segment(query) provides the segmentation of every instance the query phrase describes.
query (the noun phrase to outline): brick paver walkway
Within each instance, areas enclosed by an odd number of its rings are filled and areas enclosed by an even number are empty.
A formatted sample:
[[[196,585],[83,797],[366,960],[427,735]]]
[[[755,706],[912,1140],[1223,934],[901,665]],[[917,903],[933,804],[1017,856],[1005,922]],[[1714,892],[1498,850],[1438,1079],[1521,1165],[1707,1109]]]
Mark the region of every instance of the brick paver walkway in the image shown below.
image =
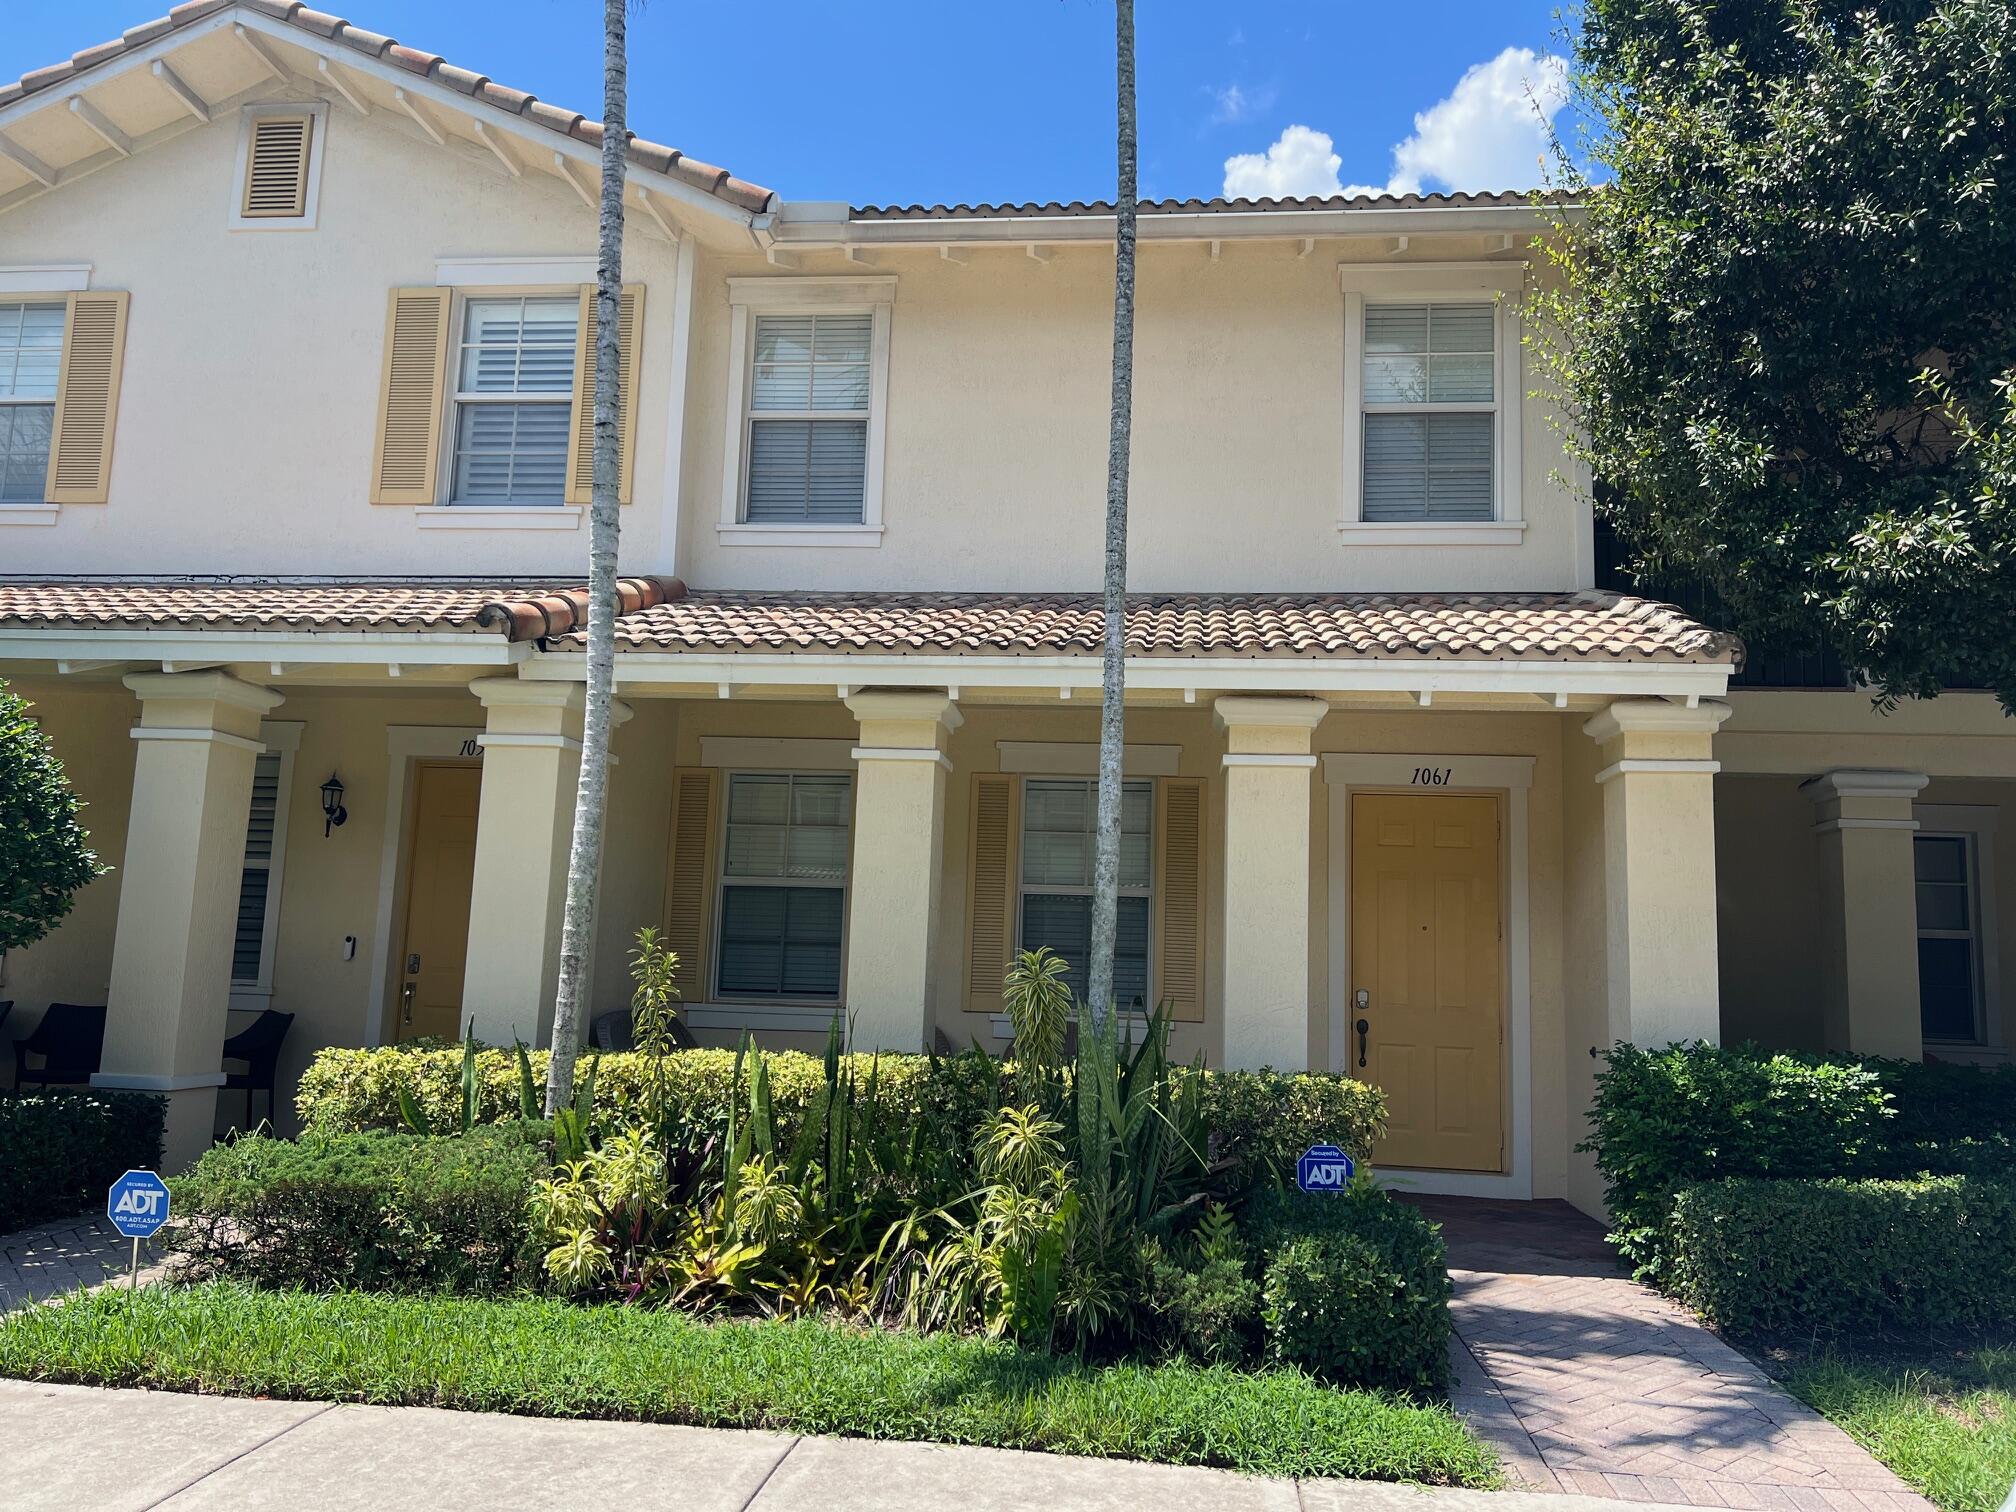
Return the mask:
[[[1596,1224],[1562,1202],[1519,1203],[1417,1196],[1410,1199],[1443,1225],[1454,1285],[1456,1407],[1504,1453],[1511,1476],[1539,1490],[1765,1512],[1930,1512],[1930,1505],[1835,1426],[1776,1387],[1762,1370],[1684,1311],[1621,1274]]]
[[[131,1261],[131,1241],[122,1238],[104,1217],[86,1217],[0,1236],[0,1314],[42,1300],[125,1276]],[[151,1243],[141,1243],[142,1284],[158,1272],[152,1267]]]

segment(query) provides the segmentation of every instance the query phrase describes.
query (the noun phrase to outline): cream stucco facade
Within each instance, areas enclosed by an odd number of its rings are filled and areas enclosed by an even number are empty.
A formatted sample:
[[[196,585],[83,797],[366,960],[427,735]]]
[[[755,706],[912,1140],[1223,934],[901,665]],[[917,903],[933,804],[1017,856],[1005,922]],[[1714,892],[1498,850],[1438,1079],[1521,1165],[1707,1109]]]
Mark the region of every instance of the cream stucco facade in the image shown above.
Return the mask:
[[[1892,1054],[2001,1059],[2016,968],[2016,838],[1999,835],[2016,779],[2016,744],[1991,698],[1962,693],[1880,714],[1855,690],[1749,688],[1725,642],[1654,643],[1667,618],[1599,591],[1592,528],[1524,342],[1521,292],[1542,273],[1531,206],[1484,196],[1473,203],[1152,210],[1143,219],[1129,579],[1151,614],[1209,597],[1223,644],[1145,643],[1130,655],[1126,763],[1139,820],[1127,915],[1144,1000],[1170,1002],[1177,1050],[1216,1062],[1407,1078],[1424,1126],[1486,1153],[1400,1173],[1420,1188],[1601,1202],[1578,1139],[1602,1047],[1701,1037]],[[0,504],[0,675],[31,701],[65,762],[108,872],[50,937],[0,963],[10,1034],[28,1033],[51,1002],[106,1006],[99,1084],[162,1091],[177,1160],[242,1114],[218,1089],[221,1039],[264,1008],[290,1013],[279,1099],[318,1047],[387,1043],[440,1021],[500,1043],[548,1035],[582,715],[582,656],[570,639],[395,607],[415,587],[503,602],[580,583],[587,533],[578,502],[458,503],[460,322],[481,299],[572,300],[591,277],[593,148],[246,5],[221,5],[78,76],[70,87],[131,151],[42,93],[0,103],[0,131],[50,169],[51,185],[0,157],[0,307],[123,295],[101,502],[52,495]],[[1080,894],[1072,816],[1097,737],[1097,651],[974,628],[986,614],[1051,614],[1098,583],[1112,261],[1110,216],[1045,212],[894,216],[713,194],[640,166],[624,267],[638,297],[623,564],[690,589],[624,644],[591,1008],[621,1009],[635,931],[659,927],[686,959],[685,1020],[702,1041],[817,1046],[837,1011],[863,1047],[1006,1046],[998,969],[1016,945],[1068,936]],[[1481,311],[1488,465],[1462,518],[1365,518],[1368,307]],[[864,454],[857,519],[746,517],[758,327],[765,316],[857,322]],[[235,214],[244,112],[289,102],[314,111],[313,225],[262,230]],[[427,465],[385,487],[401,297],[444,322],[416,409]],[[1593,615],[1616,641],[1530,650],[1532,614]],[[1429,844],[1360,832],[1366,799],[1405,795]],[[204,605],[230,588],[269,596],[255,611]],[[341,780],[347,822],[326,824],[320,787]],[[1404,990],[1423,1022],[1397,1024],[1381,1000]]]

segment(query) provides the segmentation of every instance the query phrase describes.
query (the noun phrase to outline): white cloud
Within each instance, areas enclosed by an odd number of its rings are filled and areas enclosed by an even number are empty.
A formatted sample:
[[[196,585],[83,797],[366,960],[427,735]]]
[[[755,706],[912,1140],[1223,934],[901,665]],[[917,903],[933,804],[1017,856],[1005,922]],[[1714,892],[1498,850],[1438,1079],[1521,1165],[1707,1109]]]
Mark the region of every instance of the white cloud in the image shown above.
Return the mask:
[[[1227,199],[1255,199],[1334,195],[1340,191],[1339,172],[1342,162],[1327,134],[1302,125],[1290,125],[1264,153],[1238,154],[1225,161],[1223,193]]]
[[[1246,120],[1271,108],[1276,97],[1276,91],[1269,86],[1249,90],[1234,82],[1221,88],[1206,86],[1206,92],[1212,100],[1210,120],[1212,124],[1231,124]]]
[[[1392,173],[1386,185],[1340,184],[1341,161],[1328,135],[1304,126],[1290,126],[1266,153],[1232,156],[1225,164],[1224,194],[1230,199],[1296,195],[1408,193],[1434,188],[1461,190],[1514,190],[1534,187],[1542,181],[1541,160],[1547,149],[1549,126],[1568,100],[1567,60],[1527,48],[1507,48],[1494,58],[1467,69],[1448,96],[1414,117],[1414,132],[1393,148]]]

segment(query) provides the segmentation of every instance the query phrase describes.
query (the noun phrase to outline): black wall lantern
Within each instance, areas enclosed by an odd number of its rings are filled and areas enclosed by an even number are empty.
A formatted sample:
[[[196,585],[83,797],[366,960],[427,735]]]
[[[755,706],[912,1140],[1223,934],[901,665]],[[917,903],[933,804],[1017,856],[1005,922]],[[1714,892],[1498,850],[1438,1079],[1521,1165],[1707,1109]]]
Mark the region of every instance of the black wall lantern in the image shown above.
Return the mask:
[[[347,820],[347,811],[342,802],[345,789],[339,777],[333,773],[321,786],[322,809],[325,816],[325,838],[329,836],[333,828],[342,826]]]

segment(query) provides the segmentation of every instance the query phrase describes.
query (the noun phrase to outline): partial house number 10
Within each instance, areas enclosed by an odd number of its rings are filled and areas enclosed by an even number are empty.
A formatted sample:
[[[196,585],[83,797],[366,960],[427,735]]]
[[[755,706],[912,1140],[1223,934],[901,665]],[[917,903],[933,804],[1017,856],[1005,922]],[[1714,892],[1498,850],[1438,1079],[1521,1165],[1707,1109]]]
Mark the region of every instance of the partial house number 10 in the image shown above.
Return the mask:
[[[1438,767],[1417,767],[1413,769],[1412,784],[1418,786],[1447,786],[1451,784],[1454,768]]]

